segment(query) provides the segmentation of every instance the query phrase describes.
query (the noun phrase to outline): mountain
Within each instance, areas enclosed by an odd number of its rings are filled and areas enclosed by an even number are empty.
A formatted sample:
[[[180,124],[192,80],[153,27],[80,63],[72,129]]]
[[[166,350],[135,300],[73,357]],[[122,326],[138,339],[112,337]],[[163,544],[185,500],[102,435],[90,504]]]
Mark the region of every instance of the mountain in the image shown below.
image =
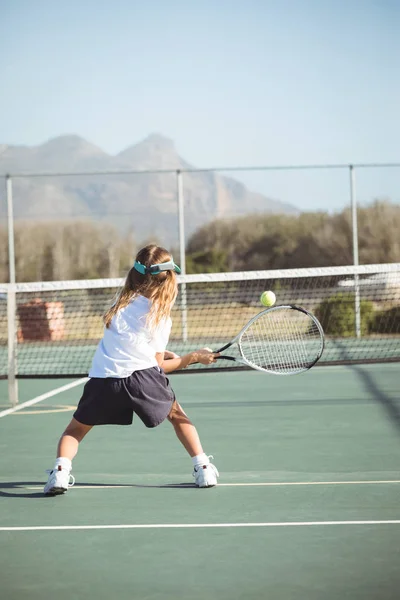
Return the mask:
[[[180,157],[172,140],[158,134],[152,134],[139,143],[131,146],[113,157],[77,135],[62,135],[36,147],[0,145],[0,175],[23,173],[35,174],[44,173],[44,176],[13,177],[14,214],[16,218],[34,220],[85,219],[105,220],[114,224],[121,230],[132,230],[138,242],[154,239],[167,245],[176,244],[178,239],[177,194],[177,179],[175,173],[150,173],[128,174],[124,171],[153,171],[178,170],[194,168]],[[227,218],[257,212],[286,213],[298,213],[295,207],[250,191],[240,181],[212,172],[192,171],[183,173],[183,189],[185,205],[185,231],[187,237],[201,225],[216,218]],[[81,174],[94,171],[110,171],[116,174]],[[70,173],[55,177],[54,173]],[[4,218],[4,205],[0,212]]]
[[[8,172],[43,172],[87,170],[102,169],[107,166],[111,157],[99,148],[76,135],[64,135],[50,140],[43,144],[35,147],[19,146],[6,146],[0,147],[0,173]]]

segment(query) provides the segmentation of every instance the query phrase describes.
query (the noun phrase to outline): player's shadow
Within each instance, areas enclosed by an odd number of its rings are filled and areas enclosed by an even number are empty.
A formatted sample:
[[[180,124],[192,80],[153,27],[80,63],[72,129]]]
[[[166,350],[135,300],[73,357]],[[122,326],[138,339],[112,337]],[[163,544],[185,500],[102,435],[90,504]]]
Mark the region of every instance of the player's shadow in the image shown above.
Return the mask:
[[[42,490],[44,483],[43,481],[19,481],[17,482],[6,482],[0,483],[0,497],[9,498],[48,499],[53,496],[45,496]],[[115,488],[128,489],[132,488],[177,489],[197,489],[194,483],[182,483],[160,484],[120,484],[98,483],[79,483],[76,485],[81,488]],[[40,487],[40,490],[29,490],[30,487]]]
[[[41,491],[22,491],[31,486],[44,486],[44,482],[38,482],[24,481],[22,482],[0,482],[0,497],[4,497],[11,498],[9,497],[22,498],[28,498],[32,499],[45,497]]]
[[[374,379],[371,373],[360,365],[350,363],[349,366],[357,375],[372,398],[380,404],[384,409],[387,415],[399,434],[400,434],[400,404],[395,401],[382,390],[380,388]],[[345,360],[350,360],[351,358],[344,344],[340,342],[336,342],[342,353],[342,358]]]

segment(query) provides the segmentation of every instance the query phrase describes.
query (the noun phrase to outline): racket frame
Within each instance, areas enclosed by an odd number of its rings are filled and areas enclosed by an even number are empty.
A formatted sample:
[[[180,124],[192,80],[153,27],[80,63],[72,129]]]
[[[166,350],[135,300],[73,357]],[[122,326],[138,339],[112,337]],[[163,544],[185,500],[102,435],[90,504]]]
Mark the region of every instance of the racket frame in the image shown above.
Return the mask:
[[[302,307],[294,304],[288,304],[286,305],[277,305],[263,310],[249,320],[241,330],[231,341],[220,348],[216,353],[220,353],[237,343],[241,357],[241,358],[225,355],[217,357],[219,359],[223,359],[241,363],[254,369],[263,372],[271,373],[277,375],[282,375],[286,376],[291,375],[295,375],[309,370],[316,364],[321,357],[325,346],[325,336],[321,325],[316,317],[311,313]],[[321,344],[320,350],[314,361],[304,368],[291,372],[281,372],[271,369],[267,369],[254,364],[247,360],[244,355],[241,347],[240,340],[243,335],[252,324],[263,315],[280,309],[290,309],[300,311],[309,317],[315,324],[320,334]]]

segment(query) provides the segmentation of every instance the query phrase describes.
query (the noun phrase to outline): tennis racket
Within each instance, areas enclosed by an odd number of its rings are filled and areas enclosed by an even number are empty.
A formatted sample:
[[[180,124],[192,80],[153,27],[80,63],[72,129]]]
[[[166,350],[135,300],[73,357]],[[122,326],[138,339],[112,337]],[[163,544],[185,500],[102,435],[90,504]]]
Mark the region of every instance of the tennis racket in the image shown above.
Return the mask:
[[[292,375],[301,373],[310,369],[321,357],[324,347],[324,333],[321,325],[314,315],[303,308],[295,305],[280,305],[262,311],[251,319],[231,342],[223,346],[216,352],[221,353],[236,344],[239,352],[238,356],[221,355],[217,358],[242,363],[254,369],[278,375]]]

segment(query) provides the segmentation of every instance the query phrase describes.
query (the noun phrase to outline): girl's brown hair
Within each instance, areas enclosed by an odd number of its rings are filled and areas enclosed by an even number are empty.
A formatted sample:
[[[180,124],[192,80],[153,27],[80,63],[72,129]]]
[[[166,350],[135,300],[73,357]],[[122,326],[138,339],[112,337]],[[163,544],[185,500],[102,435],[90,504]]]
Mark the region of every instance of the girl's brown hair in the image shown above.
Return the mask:
[[[151,300],[151,306],[147,321],[148,326],[153,330],[164,319],[170,316],[171,310],[177,295],[177,280],[175,271],[164,271],[154,275],[148,274],[144,275],[140,273],[133,266],[129,272],[123,287],[119,293],[115,302],[104,315],[104,323],[107,328],[110,326],[112,318],[116,315],[119,310],[125,307],[135,298],[141,294]],[[147,267],[157,264],[163,263],[172,259],[171,254],[164,248],[151,244],[141,249],[136,256],[136,261]]]

